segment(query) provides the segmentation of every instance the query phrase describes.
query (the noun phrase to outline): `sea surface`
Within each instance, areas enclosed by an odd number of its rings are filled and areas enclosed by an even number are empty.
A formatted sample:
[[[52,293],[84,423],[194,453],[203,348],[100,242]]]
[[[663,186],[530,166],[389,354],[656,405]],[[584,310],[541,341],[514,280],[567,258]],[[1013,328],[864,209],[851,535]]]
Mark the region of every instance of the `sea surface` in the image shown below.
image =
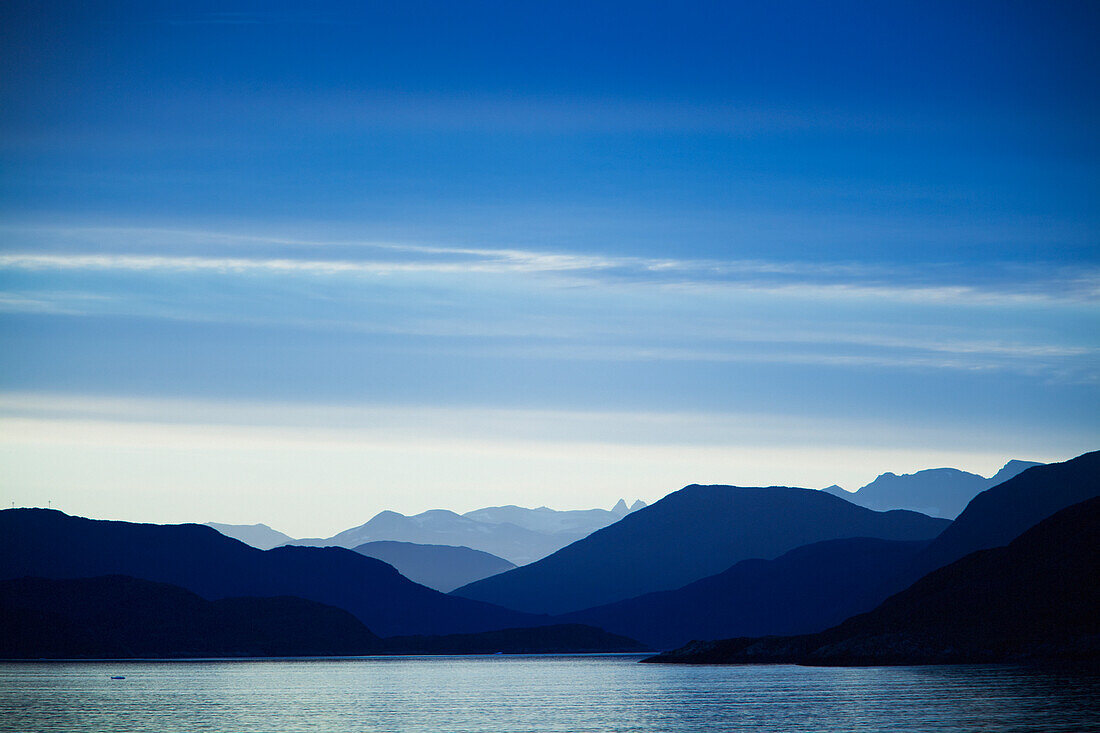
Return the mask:
[[[775,732],[890,731],[1074,732],[1100,731],[1100,677],[1072,672],[994,666],[882,668],[807,668],[792,666],[677,666],[637,664],[638,656],[493,656],[146,662],[0,663],[0,729],[7,731],[153,731],[342,731],[520,732],[733,731]]]

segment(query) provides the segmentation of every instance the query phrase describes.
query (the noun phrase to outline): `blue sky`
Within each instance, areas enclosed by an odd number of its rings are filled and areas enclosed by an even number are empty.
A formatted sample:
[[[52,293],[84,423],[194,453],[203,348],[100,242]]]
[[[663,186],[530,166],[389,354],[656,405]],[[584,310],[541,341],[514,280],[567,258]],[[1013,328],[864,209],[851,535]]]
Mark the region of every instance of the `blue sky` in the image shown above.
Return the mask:
[[[1010,457],[1057,461],[1097,446],[1100,259],[1097,9],[1093,3],[427,3],[323,5],[11,2],[0,10],[0,481],[8,504],[55,504],[75,513],[157,521],[264,521],[297,535],[329,534],[387,507],[405,512],[506,503],[580,508],[640,496],[650,501],[689,482],[860,486],[880,472],[948,465],[989,473]]]

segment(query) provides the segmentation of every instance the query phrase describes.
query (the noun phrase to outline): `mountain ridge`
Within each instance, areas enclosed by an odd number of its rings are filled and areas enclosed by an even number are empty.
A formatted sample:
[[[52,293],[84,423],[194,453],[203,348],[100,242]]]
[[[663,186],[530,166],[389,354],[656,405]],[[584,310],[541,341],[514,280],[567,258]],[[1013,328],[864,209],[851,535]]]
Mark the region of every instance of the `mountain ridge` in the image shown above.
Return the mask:
[[[694,643],[643,661],[665,663],[787,663],[848,666],[1098,660],[1100,652],[1100,541],[1100,496],[1064,508],[1036,524],[1005,546],[975,551],[924,576],[911,587],[888,598],[880,607],[816,634],[783,637],[739,638]]]
[[[849,492],[834,484],[822,490],[861,506],[880,511],[894,509],[907,509],[938,517],[954,519],[976,495],[1013,477],[1026,469],[1045,464],[1011,459],[992,476],[987,477],[954,468],[939,468],[925,469],[909,474],[882,473],[868,484],[853,492]]]
[[[294,596],[348,610],[377,635],[473,633],[503,628],[547,625],[548,619],[449,596],[410,581],[386,563],[343,548],[281,547],[264,551],[253,548],[200,524],[154,525],[81,518],[46,509],[0,509],[0,579],[34,576],[61,579],[115,574],[177,585],[210,600],[238,596]]]
[[[949,522],[906,511],[875,512],[816,490],[786,487],[739,487],[692,484],[541,560],[460,588],[452,593],[529,612],[563,614],[660,590],[670,590],[725,570],[741,559],[773,558],[809,542],[856,536],[869,536],[890,539],[929,539],[939,533]]]

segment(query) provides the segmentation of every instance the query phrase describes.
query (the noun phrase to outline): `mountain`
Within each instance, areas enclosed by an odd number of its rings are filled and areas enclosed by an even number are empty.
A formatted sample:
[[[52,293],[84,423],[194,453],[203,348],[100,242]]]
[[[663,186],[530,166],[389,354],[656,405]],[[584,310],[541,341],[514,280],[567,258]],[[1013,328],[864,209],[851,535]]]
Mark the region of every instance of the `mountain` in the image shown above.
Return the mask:
[[[527,529],[508,523],[491,524],[470,519],[449,510],[431,510],[410,517],[393,511],[382,511],[367,522],[326,539],[305,539],[295,540],[289,544],[305,546],[333,546],[353,548],[373,541],[394,541],[438,545],[463,546],[489,553],[518,565],[548,554],[576,538],[571,533],[564,538]]]
[[[1036,466],[976,497],[958,519],[930,543],[893,543],[864,539],[825,542],[796,549],[774,561],[750,560],[678,590],[648,595],[567,615],[564,620],[596,624],[613,632],[626,634],[659,648],[671,648],[692,639],[810,633],[832,626],[849,616],[869,610],[929,572],[977,550],[1003,545],[1056,511],[1100,493],[1100,461],[1097,454],[1087,454],[1066,463]]]
[[[1044,465],[1040,463],[1012,460],[990,478],[952,468],[927,469],[911,474],[898,475],[888,472],[881,475],[872,482],[854,492],[848,492],[835,485],[822,490],[838,496],[861,506],[880,511],[895,509],[907,509],[938,517],[955,518],[974,496],[1015,476],[1030,467]]]
[[[463,547],[432,545],[387,541],[376,541],[357,546],[352,550],[366,556],[376,558],[393,566],[405,577],[415,582],[445,593],[468,583],[515,568],[513,563],[485,552]]]
[[[621,498],[610,511],[601,509],[577,510],[554,510],[544,507],[533,509],[512,505],[484,508],[465,513],[463,516],[483,523],[498,524],[508,523],[530,530],[547,534],[566,532],[575,534],[581,537],[615,522],[630,513],[647,505],[639,499],[629,507]]]
[[[337,546],[351,548],[373,541],[393,541],[432,545],[463,546],[488,553],[520,565],[540,559],[596,530],[615,522],[632,511],[621,499],[613,510],[592,510],[558,511],[546,508],[528,509],[516,506],[488,507],[462,515],[446,510],[432,510],[410,516],[391,511],[382,511],[366,523],[339,533],[333,537],[293,540],[287,544],[310,546]],[[634,507],[645,506],[636,500]]]
[[[627,635],[658,649],[674,649],[693,639],[809,633],[828,628],[857,613],[872,609],[883,599],[877,589],[893,577],[906,560],[911,560],[928,542],[911,542],[864,538],[851,538],[821,542],[799,547],[773,560],[745,559],[722,572],[671,591],[653,593],[565,615],[561,620],[594,625],[617,634]]]
[[[298,598],[226,598],[212,602],[176,586],[121,576],[104,576],[91,578],[65,579],[22,578],[0,582],[0,658],[128,658],[356,655],[379,653],[382,641],[347,611]]]
[[[242,525],[237,525],[208,522],[204,526],[209,526],[226,536],[240,541],[253,547],[263,550],[271,549],[293,541],[291,537],[275,530],[264,524]]]
[[[461,587],[452,594],[530,612],[563,614],[656,591],[673,589],[722,571],[742,560],[756,558],[771,559],[807,543],[858,536],[905,540],[926,540],[938,535],[949,522],[906,511],[875,512],[816,490],[780,487],[756,488],[691,485],[639,510],[540,561]]]
[[[1030,467],[1017,475],[977,495],[951,525],[914,559],[909,575],[913,579],[975,551],[1005,545],[1042,520],[1067,507],[1100,495],[1100,451],[1094,451],[1064,462]]]
[[[773,662],[827,665],[861,665],[975,663],[1100,660],[1100,512],[1100,497],[1058,511],[1012,541],[1007,546],[975,552],[927,575],[874,610],[819,633],[805,636],[731,639],[715,642],[698,642],[647,661],[689,663],[764,663]]]
[[[294,596],[347,610],[379,636],[464,633],[547,624],[547,619],[450,596],[411,582],[385,563],[342,548],[282,547],[261,552],[201,524],[157,525],[95,520],[69,516],[55,510],[10,509],[0,511],[0,580],[31,576],[59,579],[119,575],[178,585],[209,600],[242,596]]]

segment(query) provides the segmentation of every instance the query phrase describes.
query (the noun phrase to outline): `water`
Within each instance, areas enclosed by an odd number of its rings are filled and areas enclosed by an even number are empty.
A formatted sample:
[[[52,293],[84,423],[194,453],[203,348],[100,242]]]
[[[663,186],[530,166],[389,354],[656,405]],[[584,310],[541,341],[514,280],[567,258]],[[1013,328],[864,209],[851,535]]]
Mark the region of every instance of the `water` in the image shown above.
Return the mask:
[[[843,732],[1034,731],[1042,733],[1100,731],[1100,677],[1008,667],[952,667],[823,669],[788,666],[673,666],[636,664],[638,657],[601,656],[390,658],[181,662],[0,663],[0,730],[37,731],[243,731],[422,731],[458,733],[515,731],[523,733],[709,731]]]

